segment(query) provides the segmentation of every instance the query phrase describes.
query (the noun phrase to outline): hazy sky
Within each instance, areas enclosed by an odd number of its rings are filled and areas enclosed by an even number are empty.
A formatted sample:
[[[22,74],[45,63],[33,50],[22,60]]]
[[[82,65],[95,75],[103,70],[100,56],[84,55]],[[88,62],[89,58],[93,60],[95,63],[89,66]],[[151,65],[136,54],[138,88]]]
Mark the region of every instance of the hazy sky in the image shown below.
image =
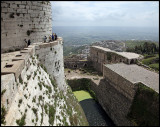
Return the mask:
[[[130,1],[79,1],[51,1],[52,6],[52,10],[53,26],[138,26],[159,27],[159,1]]]

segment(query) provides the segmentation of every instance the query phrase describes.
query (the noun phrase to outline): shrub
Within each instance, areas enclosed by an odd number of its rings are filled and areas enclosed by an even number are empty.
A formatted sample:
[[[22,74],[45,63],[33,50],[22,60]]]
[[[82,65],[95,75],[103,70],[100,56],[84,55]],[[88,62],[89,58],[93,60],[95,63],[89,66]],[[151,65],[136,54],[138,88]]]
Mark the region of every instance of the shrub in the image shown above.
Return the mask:
[[[37,109],[33,107],[32,110],[34,113],[36,117],[37,115]]]
[[[49,122],[52,126],[54,122],[55,113],[55,110],[53,106],[51,105],[49,105]]]
[[[38,83],[38,85],[40,89],[41,91],[42,89],[42,84],[40,83]]]
[[[42,95],[39,96],[39,101],[42,101]]]
[[[6,111],[4,105],[2,105],[1,110],[1,124],[5,124],[6,123],[5,119]]]
[[[3,95],[6,91],[6,89],[4,89],[3,91],[2,89],[1,96],[2,98]]]
[[[36,100],[36,96],[35,98],[34,96],[32,102],[34,102],[35,104]]]
[[[21,119],[17,120],[16,119],[16,123],[20,126],[24,126],[26,124],[25,120],[26,116],[26,114],[24,114]]]
[[[23,83],[23,81],[21,75],[19,77],[19,81],[22,85]]]
[[[48,114],[47,105],[47,104],[44,105],[45,113]]]
[[[32,75],[27,75],[27,80],[29,80],[31,76]]]

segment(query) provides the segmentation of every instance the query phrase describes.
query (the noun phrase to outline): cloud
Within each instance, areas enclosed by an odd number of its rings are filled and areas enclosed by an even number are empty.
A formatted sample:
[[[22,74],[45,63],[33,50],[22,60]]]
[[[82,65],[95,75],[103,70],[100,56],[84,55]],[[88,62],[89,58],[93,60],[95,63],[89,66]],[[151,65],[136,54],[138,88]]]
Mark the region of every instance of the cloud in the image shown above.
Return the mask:
[[[94,25],[99,26],[99,25],[104,26],[111,26],[115,25],[117,26],[121,25],[126,26],[134,26],[132,25],[139,26],[158,26],[159,19],[159,12],[157,3],[159,4],[159,2],[148,2],[149,1],[143,2],[125,2],[119,1],[121,2],[105,1],[88,1],[82,2],[78,1],[64,1],[60,1],[58,2],[51,2],[52,6],[52,8],[53,24],[62,26],[65,25],[74,26],[76,25],[81,26],[90,25],[90,26]]]

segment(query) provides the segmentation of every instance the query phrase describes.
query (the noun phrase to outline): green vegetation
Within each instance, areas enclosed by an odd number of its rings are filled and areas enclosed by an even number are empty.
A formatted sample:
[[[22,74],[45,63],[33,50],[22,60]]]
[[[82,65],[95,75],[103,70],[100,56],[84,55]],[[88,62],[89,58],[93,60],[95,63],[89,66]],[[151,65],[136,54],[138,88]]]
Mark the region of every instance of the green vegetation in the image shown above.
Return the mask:
[[[112,59],[111,54],[109,53],[107,53],[107,60],[111,61]]]
[[[159,47],[157,43],[146,42],[142,43],[142,42],[138,44],[133,47],[129,47],[125,50],[129,52],[134,52],[140,54],[146,54],[150,55],[151,54],[155,54],[159,53]]]
[[[71,87],[73,92],[74,91],[84,90],[88,92],[89,92],[92,98],[96,100],[97,100],[96,96],[94,92],[90,87],[91,83],[91,79],[83,78],[81,79],[79,79],[67,80],[67,82]]]
[[[47,74],[47,70],[46,67],[42,64],[39,65],[44,69],[44,70]]]
[[[40,89],[41,91],[42,89],[42,85],[40,81],[38,84],[38,85]]]
[[[89,93],[83,90],[79,91],[77,91],[73,92],[76,97],[77,98],[79,102],[83,100],[92,98]]]
[[[127,42],[125,42],[128,47],[128,48],[125,50],[129,52],[133,52],[144,55],[144,59],[141,62],[146,65],[157,71],[159,71],[159,47],[158,43],[153,42],[149,41],[138,41],[134,42],[130,41],[126,43]]]
[[[29,80],[31,76],[32,75],[27,75],[27,80]]]
[[[34,113],[36,117],[36,123],[38,120],[37,109],[33,107],[32,110]]]
[[[141,60],[142,63],[152,68],[157,71],[159,71],[159,54],[155,55],[156,54],[152,55],[145,55],[144,59]]]
[[[33,96],[32,102],[34,102],[35,104],[36,100],[36,95],[34,98]]]
[[[138,126],[159,126],[159,94],[152,89],[146,86],[141,83],[138,83],[137,86],[137,91],[134,98],[132,105],[130,109],[130,111],[127,116],[127,118],[133,122],[133,124],[137,125]]]
[[[6,91],[6,89],[4,89],[3,91],[2,89],[1,96],[2,98],[3,95]]]
[[[5,105],[2,105],[1,110],[1,124],[5,124],[7,122],[5,120],[6,110],[4,106]]]
[[[19,77],[19,81],[22,85],[23,83],[23,81],[21,75]]]
[[[72,46],[64,46],[64,56],[68,56],[70,52],[71,54],[71,51],[73,56],[73,54],[77,54],[81,53],[82,50],[85,49],[85,46],[74,47]]]
[[[157,44],[155,45],[159,46],[159,43],[151,41],[141,40],[128,40],[124,41],[124,42],[127,48],[134,48],[135,46],[139,46],[142,45],[140,46],[144,45],[145,42]]]
[[[49,105],[49,124],[52,125],[53,125],[54,121],[55,113],[56,112],[53,106],[51,105]]]
[[[20,99],[19,102],[18,106],[19,108],[22,102],[22,99]]]
[[[47,104],[44,105],[45,113],[48,114]]]
[[[69,87],[71,86],[68,86],[67,91],[67,95],[65,96],[64,97],[66,104],[65,106],[64,104],[64,109],[68,110],[67,111],[68,116],[69,114],[69,118],[71,125],[72,126],[89,126],[88,122],[82,108],[79,104],[77,99],[72,92],[71,88]],[[73,115],[72,107],[74,110],[75,108],[75,110],[77,113]],[[68,124],[65,122],[65,118],[63,121],[65,124],[66,125]]]
[[[16,122],[19,126],[23,126],[27,123],[25,121],[26,115],[27,114],[24,114],[21,119],[16,120]]]

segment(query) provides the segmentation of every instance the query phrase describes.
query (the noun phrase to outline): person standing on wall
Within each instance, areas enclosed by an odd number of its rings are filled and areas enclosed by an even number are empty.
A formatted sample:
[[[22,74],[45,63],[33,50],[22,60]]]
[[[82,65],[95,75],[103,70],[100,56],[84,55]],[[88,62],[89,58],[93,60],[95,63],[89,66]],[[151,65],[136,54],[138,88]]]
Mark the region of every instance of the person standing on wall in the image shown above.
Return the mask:
[[[55,40],[57,40],[57,36],[55,32]]]
[[[52,40],[52,36],[50,34],[49,38],[49,42],[53,41]]]
[[[52,40],[53,42],[55,38],[54,37],[54,32],[52,35]]]
[[[30,38],[28,41],[28,47],[31,43]]]
[[[47,38],[45,35],[44,40],[44,44],[46,42]]]

